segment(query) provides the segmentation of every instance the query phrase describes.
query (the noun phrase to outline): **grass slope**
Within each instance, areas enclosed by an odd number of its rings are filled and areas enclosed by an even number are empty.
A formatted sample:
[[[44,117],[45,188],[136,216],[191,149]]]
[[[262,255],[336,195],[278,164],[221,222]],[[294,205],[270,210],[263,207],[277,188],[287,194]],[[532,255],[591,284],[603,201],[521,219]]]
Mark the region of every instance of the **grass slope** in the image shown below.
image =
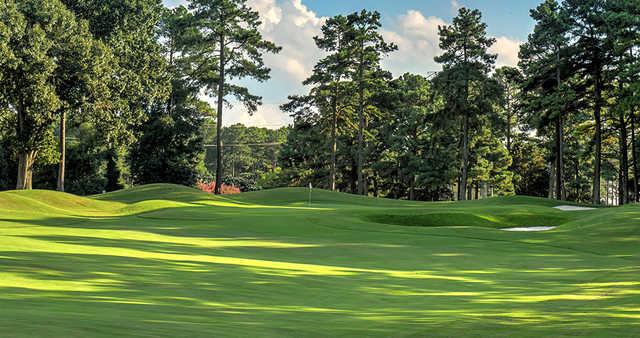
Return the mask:
[[[0,336],[17,337],[46,336],[146,336],[150,337],[269,336],[615,336],[640,336],[640,205],[568,213],[555,210],[556,201],[524,197],[513,197],[455,203],[427,203],[385,200],[314,190],[312,206],[307,205],[307,189],[290,188],[219,197],[175,185],[151,185],[88,198],[46,191],[0,192]],[[515,233],[496,230],[501,227],[555,225],[557,230],[539,233]]]

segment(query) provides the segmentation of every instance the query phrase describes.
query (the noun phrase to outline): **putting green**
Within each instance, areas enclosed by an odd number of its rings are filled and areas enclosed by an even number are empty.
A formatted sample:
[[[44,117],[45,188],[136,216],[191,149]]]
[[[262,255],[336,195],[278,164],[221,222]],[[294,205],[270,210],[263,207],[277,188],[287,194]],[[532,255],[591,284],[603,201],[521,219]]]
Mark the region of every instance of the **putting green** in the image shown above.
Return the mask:
[[[167,336],[494,336],[640,336],[640,205],[584,211],[563,211],[552,208],[561,204],[544,198],[514,197],[454,203],[428,203],[375,199],[318,190],[313,191],[313,204],[307,205],[307,189],[291,188],[218,197],[180,186],[159,184],[87,198],[47,191],[0,192],[0,336],[17,337],[46,336]],[[523,226],[558,226],[555,230],[539,232],[506,232],[498,229]]]

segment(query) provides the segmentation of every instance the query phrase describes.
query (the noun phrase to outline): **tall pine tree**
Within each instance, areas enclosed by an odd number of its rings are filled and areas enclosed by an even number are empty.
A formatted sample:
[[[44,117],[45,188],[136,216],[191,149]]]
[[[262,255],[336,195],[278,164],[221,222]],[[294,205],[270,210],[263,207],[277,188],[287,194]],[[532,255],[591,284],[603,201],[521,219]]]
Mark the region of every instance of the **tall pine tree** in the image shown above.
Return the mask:
[[[201,52],[209,59],[200,72],[194,73],[211,95],[215,93],[217,97],[217,160],[215,193],[220,195],[223,175],[223,160],[222,137],[223,111],[226,96],[231,95],[247,107],[249,113],[253,113],[261,103],[261,97],[251,94],[246,87],[231,83],[230,80],[250,77],[262,82],[269,79],[270,69],[264,65],[263,52],[278,53],[281,48],[269,41],[264,40],[259,31],[260,24],[259,13],[249,7],[246,0],[193,0],[189,6],[193,11],[202,35],[199,45]]]
[[[441,55],[436,57],[435,61],[443,65],[443,71],[438,74],[434,80],[437,87],[444,95],[447,109],[457,117],[461,117],[462,121],[461,150],[462,164],[459,191],[459,199],[464,200],[469,177],[470,133],[470,120],[483,112],[480,108],[490,97],[486,97],[483,88],[489,83],[489,73],[493,68],[497,55],[487,53],[489,48],[494,44],[495,40],[486,36],[486,24],[481,21],[482,16],[478,9],[470,10],[464,7],[459,9],[458,15],[453,19],[452,25],[438,27],[440,38],[440,48],[445,52]]]

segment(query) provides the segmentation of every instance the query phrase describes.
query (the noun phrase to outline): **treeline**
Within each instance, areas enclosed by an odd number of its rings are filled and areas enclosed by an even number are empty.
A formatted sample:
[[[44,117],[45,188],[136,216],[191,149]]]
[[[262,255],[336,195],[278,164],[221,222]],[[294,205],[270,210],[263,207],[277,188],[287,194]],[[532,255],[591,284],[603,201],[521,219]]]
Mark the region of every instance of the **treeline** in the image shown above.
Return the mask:
[[[625,203],[638,200],[638,117],[640,5],[637,1],[611,0],[547,0],[531,11],[536,27],[521,47],[519,67],[495,67],[496,55],[488,52],[496,41],[487,35],[480,11],[461,8],[451,24],[439,28],[441,54],[434,59],[443,69],[430,75],[406,74],[394,79],[380,61],[398,47],[381,37],[380,13],[365,11],[328,18],[315,41],[323,56],[304,83],[309,92],[293,96],[280,108],[294,118],[294,125],[274,132],[237,125],[222,129],[223,113],[231,98],[254,113],[262,100],[234,81],[245,78],[268,81],[270,70],[263,62],[263,53],[277,53],[281,48],[261,37],[259,15],[243,0],[190,0],[188,7],[164,8],[160,0],[4,0],[0,7],[0,188],[52,187],[84,194],[116,189],[126,184],[169,182],[191,185],[198,179],[214,179],[216,193],[227,176],[246,179],[254,186],[308,185],[365,195],[426,200],[472,199],[498,195],[522,194],[598,203]],[[200,97],[203,93],[215,99],[217,106],[212,108]]]
[[[295,120],[294,128],[282,150],[283,180],[293,185],[301,185],[308,181],[325,188],[361,194],[399,198],[437,200],[482,198],[493,195],[522,194],[597,203],[625,203],[638,200],[637,120],[639,80],[640,3],[620,0],[570,0],[559,2],[547,0],[530,12],[536,24],[526,43],[521,46],[519,68],[507,67],[495,69],[496,55],[487,52],[496,40],[487,36],[480,11],[461,8],[451,25],[439,27],[441,55],[434,59],[443,69],[431,77],[408,73],[394,79],[380,65],[381,58],[395,50],[395,46],[384,41],[380,33],[380,15],[366,11],[330,18],[314,42],[327,55],[315,65],[313,74],[303,83],[311,87],[308,94],[290,97],[290,102],[282,106]]]
[[[233,184],[243,191],[280,187],[286,185],[278,179],[281,169],[281,148],[290,132],[290,127],[282,127],[278,129],[272,129],[253,127],[247,127],[241,124],[235,124],[230,126],[222,128],[222,141],[224,157],[223,170],[224,176],[222,181],[226,184]],[[211,125],[205,134],[206,151],[205,166],[209,172],[216,173],[217,156],[216,135],[215,125]]]
[[[217,191],[222,181],[222,112],[228,97],[234,97],[253,113],[262,99],[228,80],[248,77],[263,81],[268,79],[270,70],[262,62],[262,52],[278,52],[279,47],[263,39],[258,31],[259,16],[242,1],[199,0],[190,2],[189,7],[165,8],[160,0],[3,0],[0,4],[0,189],[55,188],[60,191],[88,194],[119,189],[126,185],[164,182],[194,185],[198,179],[210,179],[210,169],[217,172]],[[216,138],[218,166],[206,166],[205,142],[212,134]],[[212,108],[201,97],[201,92],[218,99],[217,109]],[[272,134],[268,139],[278,140]]]

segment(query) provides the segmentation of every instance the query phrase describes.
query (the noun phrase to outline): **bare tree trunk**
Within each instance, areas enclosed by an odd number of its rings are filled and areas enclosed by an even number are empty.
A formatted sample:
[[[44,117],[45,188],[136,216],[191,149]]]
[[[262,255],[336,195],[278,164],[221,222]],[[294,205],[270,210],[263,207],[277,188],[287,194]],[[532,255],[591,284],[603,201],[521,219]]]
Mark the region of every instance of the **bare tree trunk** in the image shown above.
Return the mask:
[[[556,152],[555,167],[556,171],[555,184],[556,193],[555,195],[557,200],[563,200],[562,191],[564,190],[563,177],[563,154],[562,147],[563,149],[562,133],[562,129],[561,114],[560,112],[556,120]]]
[[[601,137],[602,133],[601,112],[601,91],[600,78],[601,76],[599,66],[597,66],[598,68],[595,75],[595,103],[594,112],[596,128],[595,139],[595,144],[596,148],[594,169],[593,186],[593,204],[600,204],[600,193],[601,171],[602,144]]]
[[[17,179],[16,190],[30,190],[34,187],[32,185],[33,169],[33,165],[35,161],[37,155],[37,151],[30,151],[26,152],[18,153],[18,172]]]
[[[359,92],[358,115],[359,120],[358,137],[358,195],[364,195],[364,180],[363,173],[364,151],[364,138],[363,134],[364,124],[364,85],[363,81],[364,71],[364,51],[362,49],[360,58],[360,63],[358,72],[359,74]],[[360,47],[363,49],[365,47]]]
[[[415,201],[415,189],[416,177],[415,175],[411,177],[410,189],[409,200],[413,201],[414,199]]]
[[[563,109],[559,109],[558,114],[556,118],[556,180],[556,198],[559,200],[563,200],[565,197],[563,193],[564,191],[564,177],[563,172],[564,168],[563,157],[563,125],[562,127],[563,119]],[[560,92],[561,83],[560,74],[560,49],[558,46],[556,56],[556,69],[557,91]]]
[[[512,144],[511,137],[512,128],[511,123],[512,117],[511,108],[509,104],[507,104],[507,150],[510,156],[511,154],[512,156],[511,147],[511,142]]]
[[[555,176],[556,169],[556,165],[557,161],[554,160],[550,162],[550,167],[549,174],[550,172],[549,179],[549,183],[548,198],[552,199],[554,196],[554,191],[556,175]]]
[[[221,194],[221,189],[223,173],[223,166],[222,123],[222,116],[224,96],[225,68],[224,70],[226,61],[225,58],[225,38],[222,33],[220,36],[220,42],[219,79],[218,83],[217,126],[217,137],[216,141],[217,145],[217,156],[216,179],[214,191],[215,194]]]
[[[357,192],[357,179],[358,175],[357,170],[357,164],[354,159],[352,159],[351,174],[351,192],[352,194],[356,194]]]
[[[466,191],[467,189],[468,172],[469,158],[469,119],[468,114],[469,113],[465,112],[464,120],[463,133],[463,164],[461,182],[461,191]],[[463,193],[461,196],[461,200],[465,200],[465,196]]]
[[[629,203],[628,182],[629,182],[628,171],[628,144],[627,146],[628,138],[627,127],[623,112],[620,112],[620,151],[622,156],[620,166],[620,205],[624,205]]]
[[[463,163],[461,184],[462,186],[462,191],[467,190],[468,171],[469,161],[469,110],[468,106],[469,90],[469,73],[467,68],[465,80],[465,96],[464,98],[465,106],[463,110],[464,117],[463,118]],[[463,53],[464,61],[466,64],[468,60],[467,53],[467,49],[466,44],[463,48]],[[471,200],[471,194],[469,193],[467,197]],[[464,199],[465,195],[461,195],[463,201]]]
[[[329,187],[331,191],[335,191],[336,162],[337,142],[337,107],[337,103],[338,89],[336,84],[333,100],[333,104],[331,136],[331,153],[330,174]]]
[[[379,185],[377,177],[378,176],[374,176],[373,181],[374,188],[373,192],[373,196],[377,198],[379,195],[378,191],[379,189]]]
[[[632,148],[633,173],[634,197],[634,202],[638,202],[638,167],[636,142],[635,127],[635,116],[636,118],[635,110],[632,110],[631,114],[631,128],[632,140],[631,144]]]
[[[478,200],[479,198],[479,182],[476,182],[475,187],[475,198],[473,199]]]
[[[580,202],[580,194],[582,190],[579,181],[579,167],[580,163],[579,161],[579,157],[577,157],[576,160],[575,172],[576,188],[576,201]]]
[[[488,183],[486,182],[482,182],[482,187],[481,198],[483,199],[487,199],[488,197]]]
[[[58,174],[57,187],[57,191],[64,192],[66,187],[64,186],[65,180],[65,174],[66,152],[66,110],[63,109],[60,115],[61,116],[60,125],[60,137],[59,141],[60,153],[60,160]]]

